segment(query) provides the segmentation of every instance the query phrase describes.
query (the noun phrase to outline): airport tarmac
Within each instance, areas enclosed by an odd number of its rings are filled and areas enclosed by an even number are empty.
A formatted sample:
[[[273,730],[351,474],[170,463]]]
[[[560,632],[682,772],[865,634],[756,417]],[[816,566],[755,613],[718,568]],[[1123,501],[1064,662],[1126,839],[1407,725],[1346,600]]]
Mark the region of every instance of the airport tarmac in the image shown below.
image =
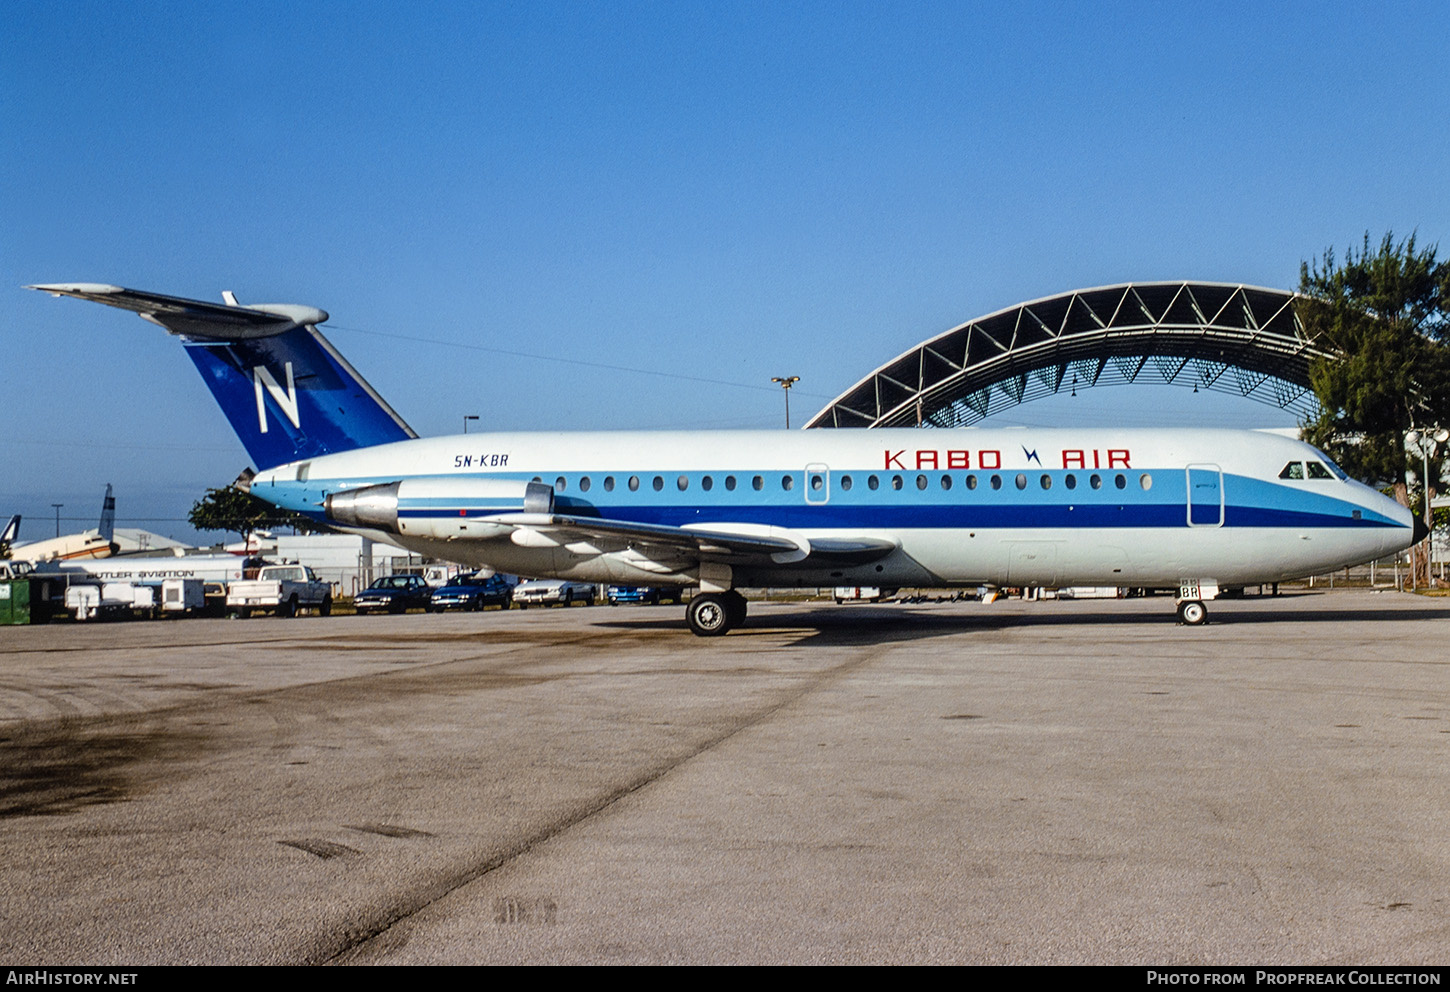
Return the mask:
[[[276,963],[765,963],[1444,964],[1450,957],[1450,601],[1392,593],[1340,592],[1214,602],[1207,627],[1175,625],[1170,600],[913,605],[753,604],[746,626],[721,639],[693,638],[678,607],[603,607],[445,615],[177,621],[0,628],[0,959],[17,964]]]

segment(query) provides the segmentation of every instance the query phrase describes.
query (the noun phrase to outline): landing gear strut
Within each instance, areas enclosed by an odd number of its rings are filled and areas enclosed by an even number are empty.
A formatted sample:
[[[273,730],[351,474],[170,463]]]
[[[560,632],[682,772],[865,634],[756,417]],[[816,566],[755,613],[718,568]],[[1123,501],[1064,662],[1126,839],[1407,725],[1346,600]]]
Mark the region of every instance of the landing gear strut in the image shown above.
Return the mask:
[[[747,611],[747,601],[738,591],[731,590],[721,593],[701,593],[693,597],[687,607],[687,620],[693,633],[699,636],[721,636],[744,621]]]

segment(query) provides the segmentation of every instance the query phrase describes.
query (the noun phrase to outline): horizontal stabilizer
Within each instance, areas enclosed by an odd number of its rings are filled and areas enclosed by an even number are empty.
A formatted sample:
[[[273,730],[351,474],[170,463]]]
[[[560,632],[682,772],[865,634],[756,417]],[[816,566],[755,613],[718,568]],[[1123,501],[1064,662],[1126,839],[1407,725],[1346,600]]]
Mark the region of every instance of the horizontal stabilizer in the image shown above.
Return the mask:
[[[223,305],[97,283],[36,284],[28,288],[129,310],[181,337],[189,354],[251,457],[263,469],[328,454],[415,438],[416,434],[315,327],[329,316],[318,308],[294,304],[238,305],[229,291]]]
[[[98,283],[35,284],[27,288],[57,296],[69,296],[132,311],[178,335],[209,340],[234,340],[275,336],[302,325],[314,325],[325,322],[329,315],[319,308],[292,304],[234,305],[218,304]]]

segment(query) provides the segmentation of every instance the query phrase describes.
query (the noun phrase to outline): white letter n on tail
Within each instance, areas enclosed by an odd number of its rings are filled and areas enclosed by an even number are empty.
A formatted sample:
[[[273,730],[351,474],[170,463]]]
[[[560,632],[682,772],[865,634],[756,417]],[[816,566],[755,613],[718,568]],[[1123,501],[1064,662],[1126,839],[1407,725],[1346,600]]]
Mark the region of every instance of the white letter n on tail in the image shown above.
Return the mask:
[[[254,386],[260,433],[268,433],[264,404],[263,391],[264,387],[294,427],[300,429],[300,420],[294,382],[292,362],[286,362],[284,368],[286,383],[285,392],[270,372],[263,366],[253,367]]]

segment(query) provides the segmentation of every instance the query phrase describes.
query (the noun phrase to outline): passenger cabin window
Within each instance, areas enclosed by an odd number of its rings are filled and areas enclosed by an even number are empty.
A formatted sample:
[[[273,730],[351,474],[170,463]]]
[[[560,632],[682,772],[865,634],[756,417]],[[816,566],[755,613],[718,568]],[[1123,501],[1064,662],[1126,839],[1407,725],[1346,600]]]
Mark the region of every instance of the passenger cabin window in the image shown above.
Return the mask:
[[[1015,476],[1015,486],[1020,490],[1024,490],[1027,485],[1027,478],[1025,474],[1020,473]]]
[[[849,491],[852,487],[853,484],[851,476],[845,475],[840,478],[840,486],[843,491]]]
[[[793,477],[789,475],[783,475],[781,481],[782,490],[791,490],[793,487]]]
[[[1302,462],[1295,461],[1289,463],[1283,468],[1279,474],[1279,478],[1290,480],[1300,480],[1304,479],[1304,470]]]
[[[725,487],[727,491],[734,491],[736,487],[736,478],[732,475],[727,475],[725,482]]]
[[[877,490],[879,487],[879,478],[875,474],[868,476],[867,484],[870,490]]]
[[[978,482],[977,476],[970,474],[966,478],[966,486],[968,490],[974,490],[977,488]]]
[[[899,475],[893,475],[891,481],[892,489],[899,491],[903,489],[904,483],[903,477]]]
[[[763,489],[764,481],[762,476],[757,475],[752,478],[752,488],[757,491],[761,491]]]
[[[1077,484],[1075,474],[1070,473],[1065,476],[1064,483],[1069,490],[1075,489]]]
[[[611,476],[606,476],[603,483],[603,487],[606,492],[613,492],[615,485],[615,479]]]
[[[581,492],[588,492],[591,487],[591,482],[589,476],[582,476],[579,482],[579,487]]]
[[[687,490],[689,482],[688,477],[682,474],[677,479],[677,488],[681,491]]]
[[[711,491],[713,487],[713,481],[711,476],[707,475],[701,478],[701,488],[706,491]]]
[[[561,476],[556,478],[554,486],[557,492],[564,492],[567,486],[567,483],[565,477]]]
[[[664,486],[664,479],[660,476],[654,476],[652,482],[652,486],[655,491],[658,492],[662,491]]]
[[[925,490],[928,485],[928,478],[924,475],[918,475],[916,478],[916,487],[920,490]]]
[[[640,484],[640,480],[638,476],[631,476],[628,481],[628,487],[630,491],[638,491]]]

